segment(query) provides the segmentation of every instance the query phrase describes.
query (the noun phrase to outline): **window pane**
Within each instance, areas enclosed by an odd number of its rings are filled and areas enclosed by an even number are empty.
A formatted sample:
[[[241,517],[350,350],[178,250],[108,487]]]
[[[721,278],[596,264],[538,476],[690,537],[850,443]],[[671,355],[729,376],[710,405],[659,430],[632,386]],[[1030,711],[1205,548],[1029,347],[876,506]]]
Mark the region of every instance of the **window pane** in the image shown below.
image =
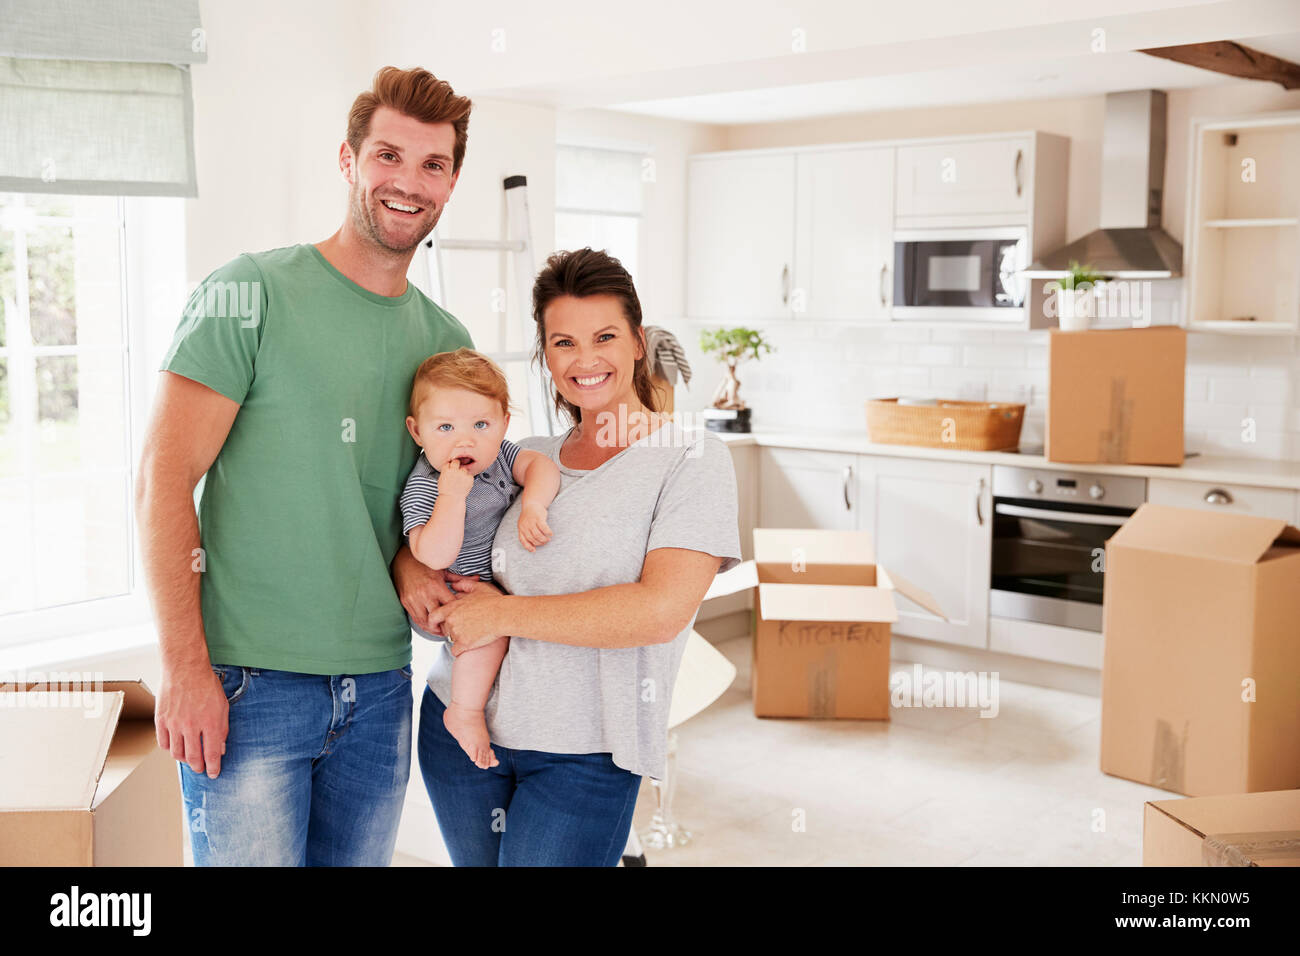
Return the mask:
[[[556,179],[556,206],[617,212],[638,213],[642,212],[642,165],[644,157],[640,153],[567,146],[559,146],[557,150]]]
[[[24,478],[12,479],[0,478],[0,542],[5,543],[0,549],[0,615],[25,610],[34,607],[34,574],[30,543],[32,539],[32,517],[29,499],[30,483]],[[7,442],[5,447],[0,449],[0,464],[12,450]],[[62,535],[46,535],[51,539],[57,539]]]
[[[8,371],[9,361],[0,358],[0,480],[17,475],[21,466],[18,432],[14,422],[11,410],[11,389]]]
[[[76,344],[75,282],[74,267],[75,250],[71,225],[37,226],[27,236],[29,287],[29,304],[33,344],[53,346]]]
[[[556,212],[557,249],[570,250],[586,247],[604,251],[619,260],[635,281],[637,276],[637,254],[639,219],[633,217],[592,215]]]
[[[7,345],[7,329],[12,323],[9,318],[16,311],[16,289],[13,232],[5,228],[2,218],[0,221],[0,347]]]
[[[48,356],[36,359],[37,415],[39,441],[35,465],[38,472],[62,472],[77,468],[81,461],[78,422],[77,358],[73,356]]]
[[[37,607],[45,607],[126,593],[129,586],[129,523],[127,507],[127,475],[120,473],[115,475],[95,474],[92,479],[82,475],[57,476],[37,483],[34,490],[34,517],[37,530],[29,557],[35,571]],[[39,529],[57,529],[57,533],[39,532]]]
[[[507,378],[510,394],[510,400],[513,406],[511,420],[506,437],[513,441],[532,435],[545,434],[546,430],[544,418],[538,409],[538,417],[534,420],[530,410],[529,397],[530,380],[537,375],[531,362],[519,361],[509,361],[501,364]],[[552,415],[556,414],[552,406]]]

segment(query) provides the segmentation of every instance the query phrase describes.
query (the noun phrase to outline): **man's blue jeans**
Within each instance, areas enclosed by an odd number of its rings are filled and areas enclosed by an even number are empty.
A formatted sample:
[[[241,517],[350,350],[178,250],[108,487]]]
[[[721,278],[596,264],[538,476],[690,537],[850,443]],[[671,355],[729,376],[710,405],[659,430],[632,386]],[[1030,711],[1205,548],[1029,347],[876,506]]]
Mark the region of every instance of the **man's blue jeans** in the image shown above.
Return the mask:
[[[507,748],[493,742],[492,748],[500,764],[489,769],[477,768],[446,729],[442,718],[446,707],[426,685],[421,704],[417,757],[444,841],[454,866],[616,866],[625,849],[642,777],[615,765],[609,753],[561,754]]]
[[[410,772],[413,700],[411,667],[366,674],[325,676],[227,665],[214,666],[229,702],[229,731],[219,776],[214,780],[178,764],[195,865],[336,866],[389,866]]]

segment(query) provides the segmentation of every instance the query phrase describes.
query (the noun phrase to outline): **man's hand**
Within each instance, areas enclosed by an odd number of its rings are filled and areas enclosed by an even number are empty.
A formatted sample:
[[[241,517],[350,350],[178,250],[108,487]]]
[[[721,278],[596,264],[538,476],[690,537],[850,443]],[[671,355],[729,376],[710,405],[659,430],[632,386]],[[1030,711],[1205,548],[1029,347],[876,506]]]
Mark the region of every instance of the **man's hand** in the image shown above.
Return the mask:
[[[455,457],[445,463],[440,471],[438,479],[438,494],[450,493],[458,498],[466,498],[473,485],[474,477],[460,463]]]
[[[160,748],[171,751],[174,758],[189,765],[195,773],[205,773],[212,779],[218,777],[228,731],[228,704],[220,681],[209,662],[205,661],[186,665],[164,664],[160,691],[155,712],[156,735]]]
[[[547,515],[547,508],[538,504],[527,504],[522,507],[518,523],[518,533],[521,544],[528,550],[532,552],[549,540],[552,533],[546,521]]]
[[[431,634],[440,635],[444,633],[435,625],[430,627],[429,616],[431,611],[457,597],[446,585],[447,572],[429,568],[413,556],[408,545],[404,544],[395,556],[392,566],[394,584],[402,605],[416,625]]]

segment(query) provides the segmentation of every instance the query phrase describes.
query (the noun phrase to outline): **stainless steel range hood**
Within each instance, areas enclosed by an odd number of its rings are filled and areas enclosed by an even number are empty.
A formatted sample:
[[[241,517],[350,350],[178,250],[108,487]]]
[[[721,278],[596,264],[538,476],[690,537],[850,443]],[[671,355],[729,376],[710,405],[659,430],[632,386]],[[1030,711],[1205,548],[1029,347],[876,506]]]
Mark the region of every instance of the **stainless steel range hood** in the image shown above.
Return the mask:
[[[1021,275],[1031,278],[1056,278],[1066,273],[1072,259],[1111,279],[1167,278],[1182,275],[1182,246],[1161,229],[1161,219],[1166,141],[1166,94],[1158,90],[1139,90],[1106,94],[1102,162],[1100,228],[1036,260]]]

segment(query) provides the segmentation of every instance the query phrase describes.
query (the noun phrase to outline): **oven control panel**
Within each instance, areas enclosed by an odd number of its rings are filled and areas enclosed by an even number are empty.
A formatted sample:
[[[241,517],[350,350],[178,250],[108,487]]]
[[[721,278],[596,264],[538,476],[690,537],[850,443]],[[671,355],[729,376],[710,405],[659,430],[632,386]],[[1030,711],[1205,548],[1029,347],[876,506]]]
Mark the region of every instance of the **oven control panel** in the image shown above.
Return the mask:
[[[1080,503],[1135,509],[1146,500],[1146,479],[1142,477],[1091,474],[1086,472],[995,466],[993,470],[993,497],[998,498],[1024,498],[1048,501],[1071,501]]]

